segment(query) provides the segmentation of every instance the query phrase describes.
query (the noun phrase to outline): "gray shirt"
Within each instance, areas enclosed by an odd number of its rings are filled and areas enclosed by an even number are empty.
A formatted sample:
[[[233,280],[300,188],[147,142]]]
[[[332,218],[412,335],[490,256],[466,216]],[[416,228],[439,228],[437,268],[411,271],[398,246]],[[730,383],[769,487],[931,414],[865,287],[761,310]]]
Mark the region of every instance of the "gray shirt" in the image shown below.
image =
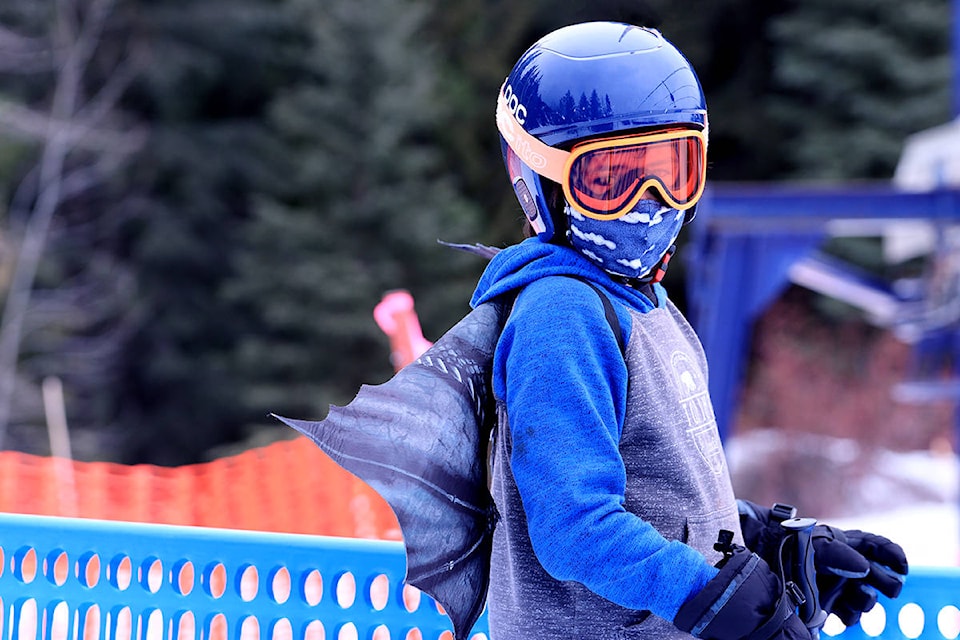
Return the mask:
[[[627,405],[619,448],[627,474],[624,508],[651,524],[663,537],[689,544],[714,564],[721,555],[712,549],[720,528],[735,532],[736,541],[742,544],[736,505],[707,388],[707,367],[701,344],[691,327],[671,302],[647,313],[631,312],[632,328],[625,355],[629,376]],[[691,638],[668,622],[647,611],[630,610],[601,597],[577,582],[556,580],[542,568],[532,548],[522,503],[509,466],[512,444],[503,400],[498,399],[499,423],[492,480],[492,492],[501,516],[494,537],[488,605],[492,640],[514,640],[556,638],[596,639]]]

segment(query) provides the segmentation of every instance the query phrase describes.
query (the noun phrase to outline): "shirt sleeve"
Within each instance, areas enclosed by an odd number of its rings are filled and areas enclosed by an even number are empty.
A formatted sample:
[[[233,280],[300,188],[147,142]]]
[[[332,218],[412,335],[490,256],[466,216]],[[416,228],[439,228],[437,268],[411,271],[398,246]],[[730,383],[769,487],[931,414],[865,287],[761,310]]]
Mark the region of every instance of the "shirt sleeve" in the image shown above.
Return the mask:
[[[682,603],[699,591],[717,572],[698,551],[680,542],[666,540],[652,525],[624,509],[626,472],[618,447],[626,408],[628,376],[626,364],[605,316],[599,296],[584,283],[568,278],[547,278],[530,284],[519,294],[498,346],[495,366],[503,387],[497,395],[505,400],[512,442],[511,467],[523,505],[533,548],[543,568],[557,580],[575,580],[601,596],[629,609],[646,609],[671,621]]]

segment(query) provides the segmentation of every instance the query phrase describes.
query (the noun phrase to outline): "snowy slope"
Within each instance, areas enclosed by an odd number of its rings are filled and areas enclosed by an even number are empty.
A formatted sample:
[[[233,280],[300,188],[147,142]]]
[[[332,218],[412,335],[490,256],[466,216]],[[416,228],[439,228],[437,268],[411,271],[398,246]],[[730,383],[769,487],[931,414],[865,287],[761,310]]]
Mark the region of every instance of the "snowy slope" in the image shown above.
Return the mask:
[[[912,566],[960,566],[960,517],[958,507],[960,480],[960,464],[954,453],[871,451],[868,457],[856,442],[837,438],[792,434],[785,436],[775,430],[764,430],[731,438],[725,447],[735,485],[765,460],[781,460],[787,455],[817,456],[821,464],[828,461],[838,469],[860,468],[866,471],[845,475],[838,472],[837,509],[824,521],[848,529],[861,529],[887,536],[904,547]]]

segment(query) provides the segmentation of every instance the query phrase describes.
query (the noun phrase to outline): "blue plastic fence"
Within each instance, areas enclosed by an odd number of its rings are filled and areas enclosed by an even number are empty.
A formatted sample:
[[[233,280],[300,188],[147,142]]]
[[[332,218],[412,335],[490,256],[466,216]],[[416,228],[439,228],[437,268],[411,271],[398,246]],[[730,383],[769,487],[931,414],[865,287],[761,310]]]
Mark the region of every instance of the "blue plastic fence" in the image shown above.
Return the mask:
[[[404,555],[401,543],[186,527],[0,514],[0,634],[6,640],[429,640],[451,638],[449,622],[429,597],[403,585]],[[914,568],[899,600],[882,601],[861,625],[842,631],[841,638],[956,638],[960,628],[960,570]],[[487,638],[486,617],[477,624],[471,639]]]

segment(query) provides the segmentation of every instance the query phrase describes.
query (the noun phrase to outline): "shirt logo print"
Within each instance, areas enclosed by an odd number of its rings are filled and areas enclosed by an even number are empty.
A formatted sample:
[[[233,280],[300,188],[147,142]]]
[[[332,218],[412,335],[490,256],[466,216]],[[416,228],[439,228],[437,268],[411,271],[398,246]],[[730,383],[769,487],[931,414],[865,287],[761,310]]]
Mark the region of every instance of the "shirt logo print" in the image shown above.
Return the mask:
[[[705,379],[688,354],[682,351],[675,351],[671,356],[671,364],[674,375],[674,381],[681,399],[680,403],[687,422],[687,433],[704,462],[714,475],[720,475],[725,470],[725,459],[719,437],[716,420]]]

